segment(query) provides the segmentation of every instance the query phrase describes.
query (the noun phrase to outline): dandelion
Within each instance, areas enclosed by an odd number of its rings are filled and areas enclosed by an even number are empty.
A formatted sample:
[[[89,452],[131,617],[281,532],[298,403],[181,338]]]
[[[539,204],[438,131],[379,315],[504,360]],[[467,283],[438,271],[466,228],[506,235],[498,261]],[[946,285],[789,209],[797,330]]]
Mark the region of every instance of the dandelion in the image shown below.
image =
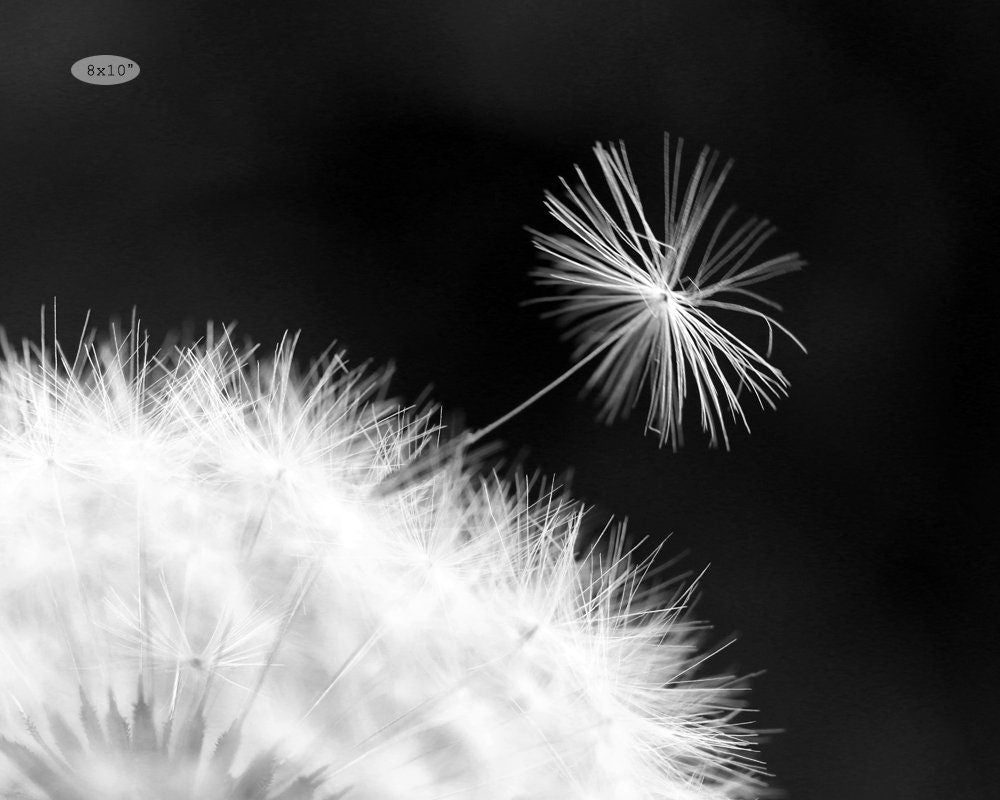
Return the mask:
[[[750,392],[762,406],[774,407],[776,399],[787,392],[788,382],[783,373],[714,318],[710,312],[733,312],[761,319],[768,329],[768,356],[775,327],[802,347],[798,340],[769,314],[746,303],[780,308],[749,287],[804,266],[796,252],[757,262],[752,259],[776,229],[765,220],[752,218],[726,233],[734,208],[722,215],[706,243],[702,244],[710,213],[733,162],[729,161],[717,171],[718,153],[703,148],[683,195],[679,191],[682,140],[671,158],[669,136],[664,139],[664,229],[658,236],[647,219],[623,144],[594,147],[612,202],[602,202],[578,166],[576,189],[563,179],[566,200],[547,192],[546,209],[569,233],[552,235],[534,231],[535,246],[552,264],[533,271],[539,285],[555,287],[557,294],[539,299],[557,306],[549,313],[568,326],[565,336],[576,339],[576,369],[601,357],[585,385],[600,394],[600,418],[609,423],[629,413],[648,384],[651,394],[645,429],[658,433],[660,446],[669,441],[676,450],[682,440],[682,414],[691,381],[699,402],[702,429],[708,432],[713,446],[721,439],[728,450],[727,420],[739,421],[750,430],[739,398],[742,391]]]
[[[654,582],[652,563],[626,548],[623,530],[608,527],[610,546],[575,555],[585,509],[552,483],[477,476],[461,458],[446,459],[381,496],[371,490],[419,454],[439,448],[439,410],[401,406],[388,399],[388,373],[349,366],[344,353],[328,353],[304,373],[296,367],[290,338],[265,359],[210,326],[201,342],[157,351],[135,325],[104,339],[85,335],[72,355],[55,342],[4,347],[0,370],[0,796],[28,800],[279,800],[489,798],[649,798],[701,800],[758,796],[764,783],[752,734],[740,724],[741,682],[704,673],[705,631],[689,617],[690,585]]]

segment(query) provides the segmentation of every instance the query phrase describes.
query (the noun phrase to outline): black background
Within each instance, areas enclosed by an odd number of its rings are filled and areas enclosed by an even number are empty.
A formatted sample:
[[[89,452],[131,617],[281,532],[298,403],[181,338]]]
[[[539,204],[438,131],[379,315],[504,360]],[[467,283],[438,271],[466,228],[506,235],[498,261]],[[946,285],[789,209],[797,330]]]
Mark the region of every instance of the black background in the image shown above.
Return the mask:
[[[764,747],[777,781],[793,798],[985,798],[996,785],[996,569],[999,553],[996,514],[996,136],[1000,28],[992,3],[820,2],[368,2],[205,3],[53,5],[5,2],[0,10],[0,320],[11,337],[39,335],[39,309],[57,297],[60,328],[72,340],[89,308],[96,323],[138,311],[155,339],[184,323],[239,320],[239,330],[270,348],[286,329],[300,330],[303,359],[337,338],[357,361],[396,362],[398,396],[411,400],[430,382],[436,398],[476,426],[494,419],[566,368],[569,352],[554,328],[518,303],[535,293],[527,273],[536,261],[524,224],[551,231],[540,196],[577,162],[593,175],[592,143],[623,138],[651,207],[660,191],[662,131],[716,147],[738,160],[724,197],[780,223],[771,253],[800,249],[811,266],[766,288],[787,309],[780,318],[808,344],[808,357],[780,341],[774,358],[792,381],[791,397],[774,412],[749,411],[753,434],[736,431],[731,452],[710,449],[689,418],[687,447],[675,455],[641,433],[641,417],[609,428],[593,423],[594,404],[574,397],[583,381],[571,381],[502,429],[510,455],[527,445],[529,466],[556,473],[574,467],[574,491],[604,514],[628,515],[630,530],[662,539],[690,570],[711,562],[697,611],[714,623],[718,640],[740,634],[716,663],[748,672],[765,669],[752,694],[760,727],[785,729]],[[117,87],[88,86],[69,76],[73,61],[102,52],[125,56],[142,66],[138,79]]]

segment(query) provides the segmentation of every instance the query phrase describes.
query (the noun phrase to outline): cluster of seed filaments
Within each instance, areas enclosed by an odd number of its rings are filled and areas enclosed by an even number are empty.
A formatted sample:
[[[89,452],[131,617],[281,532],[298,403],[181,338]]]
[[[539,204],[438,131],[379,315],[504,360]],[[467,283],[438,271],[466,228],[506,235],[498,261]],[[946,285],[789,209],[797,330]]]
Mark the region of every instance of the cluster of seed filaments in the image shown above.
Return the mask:
[[[206,746],[206,725],[203,707],[196,708],[180,726],[172,716],[158,726],[153,704],[146,698],[141,678],[130,720],[121,714],[114,692],[109,689],[103,721],[91,699],[81,687],[79,717],[86,739],[81,739],[62,715],[49,709],[47,722],[51,738],[43,736],[34,720],[26,716],[25,723],[32,746],[0,737],[0,751],[17,767],[34,791],[13,796],[36,797],[39,789],[49,800],[335,800],[336,795],[319,798],[316,792],[322,781],[319,772],[276,781],[280,760],[273,750],[256,754],[241,769],[232,768],[241,743],[241,725],[237,719],[217,739],[213,747]]]

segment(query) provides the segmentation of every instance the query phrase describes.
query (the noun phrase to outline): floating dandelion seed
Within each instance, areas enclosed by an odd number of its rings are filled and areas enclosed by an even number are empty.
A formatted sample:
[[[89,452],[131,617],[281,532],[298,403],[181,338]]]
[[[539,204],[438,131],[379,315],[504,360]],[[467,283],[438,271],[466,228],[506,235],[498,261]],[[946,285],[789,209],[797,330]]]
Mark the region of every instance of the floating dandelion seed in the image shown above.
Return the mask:
[[[401,408],[386,399],[387,374],[349,368],[341,354],[326,356],[304,375],[296,370],[289,339],[267,361],[233,345],[227,329],[191,346],[153,353],[135,325],[103,342],[86,336],[72,358],[57,343],[15,350],[6,340],[0,370],[0,796],[28,800],[429,800],[433,798],[714,799],[759,796],[762,783],[751,734],[734,717],[741,703],[738,681],[701,675],[702,634],[685,612],[690,590],[649,585],[650,561],[634,562],[618,534],[608,553],[573,558],[584,510],[554,486],[475,477],[460,459],[451,458],[380,498],[370,489],[438,440],[437,410]]]
[[[723,234],[736,208],[725,211],[705,246],[701,234],[733,161],[716,171],[718,153],[703,148],[684,194],[678,195],[682,140],[678,143],[671,166],[669,135],[664,138],[664,233],[659,239],[648,223],[623,145],[594,148],[613,201],[613,211],[601,202],[578,166],[579,187],[574,189],[563,179],[568,203],[546,192],[546,208],[570,233],[551,235],[532,230],[535,246],[552,264],[532,271],[540,285],[556,287],[558,294],[526,301],[558,305],[542,316],[555,316],[569,326],[565,337],[577,339],[576,364],[494,422],[420,453],[388,474],[373,490],[373,497],[387,497],[412,480],[419,480],[453,457],[475,457],[472,447],[589,364],[599,360],[585,386],[601,396],[600,418],[608,424],[632,411],[647,383],[652,390],[645,428],[658,434],[661,447],[669,440],[676,451],[682,441],[682,414],[690,380],[696,385],[702,425],[714,447],[721,439],[728,450],[727,416],[749,428],[739,397],[746,390],[771,409],[790,385],[782,372],[768,361],[775,327],[805,351],[800,341],[769,314],[746,304],[749,300],[779,311],[779,305],[747,287],[802,267],[806,263],[794,252],[751,265],[756,252],[777,230],[766,220],[751,218],[731,232]],[[766,356],[757,352],[711,316],[709,310],[749,315],[763,321],[769,334]]]
[[[774,407],[775,400],[787,390],[788,382],[780,370],[714,319],[708,311],[726,311],[755,316],[767,324],[769,351],[774,327],[802,344],[769,314],[745,304],[750,300],[775,309],[779,307],[748,287],[802,267],[804,263],[795,252],[754,264],[751,260],[776,229],[765,220],[751,218],[731,232],[724,232],[734,210],[726,211],[703,247],[702,235],[715,200],[733,163],[729,161],[717,172],[718,153],[703,149],[682,197],[678,192],[682,142],[677,145],[672,164],[668,136],[664,141],[665,222],[662,235],[655,234],[644,211],[623,144],[594,147],[613,205],[603,204],[578,166],[578,188],[563,180],[567,200],[546,193],[546,208],[569,232],[556,235],[534,232],[535,245],[552,263],[533,272],[539,284],[556,288],[559,294],[539,299],[559,306],[549,313],[569,325],[566,335],[577,340],[577,367],[601,356],[586,385],[601,396],[601,418],[609,423],[629,412],[648,383],[652,394],[645,427],[658,434],[661,446],[669,440],[675,449],[681,444],[683,405],[692,380],[699,399],[702,426],[715,446],[720,438],[728,449],[727,417],[747,425],[739,394],[746,389],[763,405]]]

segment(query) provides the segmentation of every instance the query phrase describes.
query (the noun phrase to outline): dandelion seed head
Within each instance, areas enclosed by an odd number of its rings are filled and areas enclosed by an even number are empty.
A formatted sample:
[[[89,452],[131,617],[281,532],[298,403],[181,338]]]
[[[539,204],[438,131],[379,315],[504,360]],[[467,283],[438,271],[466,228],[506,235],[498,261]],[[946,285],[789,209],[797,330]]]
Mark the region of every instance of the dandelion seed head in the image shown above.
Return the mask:
[[[534,233],[534,244],[549,264],[533,271],[538,285],[554,288],[557,293],[537,299],[555,307],[544,315],[557,317],[566,327],[566,336],[576,341],[575,359],[597,361],[585,387],[600,395],[600,419],[609,423],[628,415],[648,386],[650,396],[645,428],[677,449],[682,441],[684,403],[690,393],[697,395],[702,429],[709,434],[711,444],[729,446],[728,425],[733,421],[749,428],[741,396],[752,396],[760,405],[771,407],[788,390],[788,380],[768,359],[775,328],[802,347],[793,335],[762,308],[778,308],[750,286],[800,268],[804,263],[795,252],[760,261],[756,253],[776,230],[767,220],[752,218],[736,227],[729,226],[734,209],[725,212],[707,236],[708,218],[732,163],[718,167],[718,154],[706,148],[701,152],[685,190],[679,193],[682,141],[672,153],[665,137],[664,226],[656,233],[646,214],[623,144],[595,145],[595,151],[611,201],[602,200],[578,166],[576,170],[579,186],[563,180],[564,198],[546,192],[546,208],[567,232],[558,234]],[[730,314],[748,315],[764,323],[768,344],[764,355],[747,344],[715,318]]]
[[[227,328],[190,345],[156,352],[135,327],[67,354],[57,344],[6,351],[0,366],[0,795],[33,800],[226,800],[326,800],[330,798],[744,798],[758,795],[762,783],[749,738],[733,719],[741,701],[726,681],[701,678],[702,641],[685,616],[688,596],[642,589],[649,563],[634,560],[618,533],[609,552],[578,559],[576,545],[585,510],[558,487],[537,481],[479,477],[458,459],[445,460],[384,496],[371,491],[384,477],[440,442],[440,413],[433,407],[403,408],[386,399],[388,373],[349,366],[343,354],[328,355],[303,372],[295,364],[290,337],[269,356],[235,346]]]

